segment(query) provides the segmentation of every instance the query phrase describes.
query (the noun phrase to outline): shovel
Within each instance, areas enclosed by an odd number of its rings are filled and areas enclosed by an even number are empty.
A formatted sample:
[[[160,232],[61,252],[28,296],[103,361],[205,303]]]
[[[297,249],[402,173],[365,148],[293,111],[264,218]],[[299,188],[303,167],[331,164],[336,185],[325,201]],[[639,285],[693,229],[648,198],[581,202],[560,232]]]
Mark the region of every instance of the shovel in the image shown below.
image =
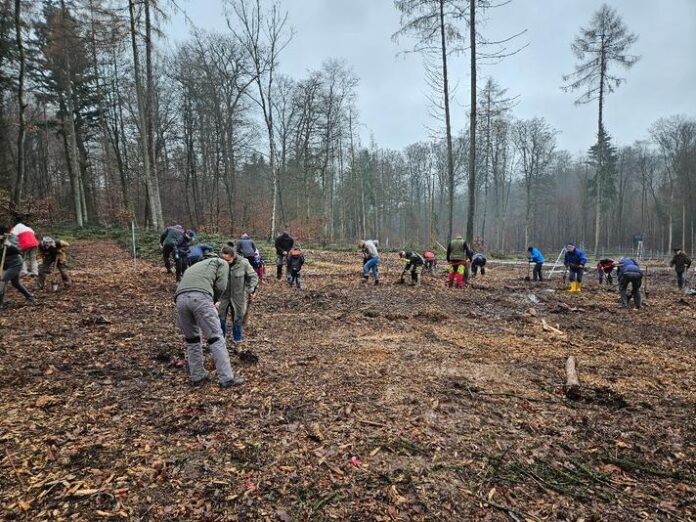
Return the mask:
[[[530,264],[528,261],[527,268],[527,274],[524,280],[528,282],[529,281],[531,280],[530,275],[531,262]]]

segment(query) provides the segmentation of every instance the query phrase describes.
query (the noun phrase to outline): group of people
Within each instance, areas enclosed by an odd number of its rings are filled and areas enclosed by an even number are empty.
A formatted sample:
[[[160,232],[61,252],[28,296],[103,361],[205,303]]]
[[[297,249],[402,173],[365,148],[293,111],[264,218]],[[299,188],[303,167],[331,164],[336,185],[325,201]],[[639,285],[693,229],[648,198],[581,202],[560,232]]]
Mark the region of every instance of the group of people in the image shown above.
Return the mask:
[[[473,251],[461,236],[456,236],[448,245],[446,258],[449,265],[448,287],[462,288],[474,277],[478,275],[479,269],[482,276],[485,275],[485,268],[487,260],[483,253]],[[421,253],[409,250],[399,252],[399,257],[404,260],[405,264],[400,276],[399,283],[404,284],[406,276],[410,271],[410,286],[421,286],[421,274],[423,270],[432,272],[437,262],[435,253],[431,251]],[[363,253],[363,269],[362,274],[363,282],[368,282],[371,274],[372,275],[375,287],[379,285],[379,266],[381,262],[378,250],[379,240],[360,240],[357,247]]]
[[[25,218],[18,216],[12,228],[0,224],[0,270],[2,274],[0,278],[0,307],[3,306],[8,282],[24,297],[29,305],[37,305],[36,298],[23,283],[22,277],[28,276],[37,279],[37,289],[44,289],[46,278],[51,274],[54,266],[58,269],[64,287],[71,287],[71,280],[67,270],[67,251],[70,244],[66,241],[45,236],[40,241],[35,231],[25,223]],[[37,262],[41,255],[41,265]]]
[[[622,305],[627,308],[632,298],[637,309],[641,307],[641,298],[640,289],[644,274],[635,258],[623,257],[617,261],[610,258],[600,259],[596,267],[598,283],[602,285],[605,280],[609,285],[613,285],[613,274],[615,269],[618,282],[618,287]],[[586,254],[572,243],[565,246],[564,265],[568,273],[571,293],[577,293],[581,291],[583,275],[588,261]],[[676,272],[678,289],[683,289],[686,283],[686,275],[691,265],[691,260],[680,247],[674,249],[674,255],[670,263]],[[538,248],[529,246],[528,251],[528,259],[530,263],[534,263],[534,281],[543,281],[542,269],[545,258]],[[628,286],[632,287],[629,294]]]
[[[168,237],[175,239],[173,251],[186,251],[188,262],[177,276],[178,284],[175,294],[178,325],[185,339],[189,373],[193,385],[202,385],[210,378],[203,365],[202,338],[205,338],[216,366],[219,384],[223,389],[244,383],[244,378],[236,376],[232,368],[226,341],[228,320],[231,316],[233,350],[242,360],[255,361],[256,357],[251,351],[242,349],[244,340],[244,323],[262,278],[265,264],[259,250],[248,234],[244,234],[236,241],[229,241],[221,248],[219,257],[209,245],[190,245],[195,239],[195,232],[184,232],[183,227],[176,226],[168,228],[161,236],[163,251]],[[277,279],[282,279],[285,265],[288,284],[301,289],[301,271],[305,261],[304,253],[286,230],[275,239]],[[167,254],[163,254],[166,267],[170,270]],[[201,247],[192,260],[191,255],[197,247]],[[177,230],[181,236],[167,231]]]

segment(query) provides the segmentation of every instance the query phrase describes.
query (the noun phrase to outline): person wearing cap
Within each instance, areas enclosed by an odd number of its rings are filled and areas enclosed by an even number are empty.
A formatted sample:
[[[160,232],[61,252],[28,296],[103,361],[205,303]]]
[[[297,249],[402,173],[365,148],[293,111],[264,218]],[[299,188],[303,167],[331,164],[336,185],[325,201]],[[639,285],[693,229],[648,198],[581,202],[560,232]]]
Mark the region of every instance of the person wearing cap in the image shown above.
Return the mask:
[[[3,305],[7,284],[8,282],[23,295],[29,304],[36,305],[36,302],[33,296],[21,283],[20,276],[23,264],[23,260],[20,249],[18,237],[10,232],[7,227],[0,225],[0,259],[4,259],[4,265],[0,267],[3,271],[0,280],[0,309]]]
[[[618,275],[619,291],[621,299],[622,307],[627,308],[631,297],[633,298],[636,309],[641,309],[641,298],[640,289],[642,282],[643,275],[637,262],[631,258],[621,258],[618,262],[614,262],[614,266],[618,267]],[[627,293],[628,284],[631,284],[631,292],[630,297]]]
[[[685,281],[685,274],[688,270],[692,262],[690,258],[682,251],[681,247],[679,247],[674,249],[674,255],[669,265],[674,268],[677,276],[677,280],[678,288],[681,289],[684,287]]]
[[[377,248],[379,243],[378,240],[360,240],[358,243],[358,249],[363,251],[363,270],[362,274],[363,282],[367,282],[369,279],[369,273],[372,272],[375,287],[379,285],[379,271],[380,257]]]
[[[43,237],[39,247],[42,257],[42,262],[39,270],[39,274],[37,284],[40,289],[44,288],[46,276],[51,274],[53,265],[55,265],[59,272],[65,288],[71,286],[71,281],[67,271],[67,250],[69,243],[64,240],[57,240],[50,237]]]
[[[573,244],[569,243],[566,247],[566,252],[564,258],[564,264],[569,270],[570,292],[575,293],[581,292],[582,280],[585,266],[588,260],[584,252]]]
[[[185,339],[188,367],[191,381],[194,386],[205,384],[209,379],[209,375],[205,368],[201,340],[201,336],[205,338],[215,364],[220,387],[227,388],[244,383],[244,378],[235,377],[230,360],[216,305],[223,294],[227,291],[231,264],[235,259],[234,247],[226,246],[221,249],[221,257],[210,253],[184,273],[175,293],[175,299],[177,310],[177,323]]]
[[[406,264],[401,274],[400,281],[401,284],[405,283],[405,274],[410,271],[411,277],[410,285],[415,287],[420,286],[421,280],[421,270],[425,263],[423,257],[418,253],[414,251],[400,251],[399,257],[406,260]]]
[[[530,263],[534,262],[533,275],[533,281],[543,281],[542,271],[543,265],[545,261],[543,254],[539,249],[535,247],[529,246],[527,250],[528,252],[528,260]]]

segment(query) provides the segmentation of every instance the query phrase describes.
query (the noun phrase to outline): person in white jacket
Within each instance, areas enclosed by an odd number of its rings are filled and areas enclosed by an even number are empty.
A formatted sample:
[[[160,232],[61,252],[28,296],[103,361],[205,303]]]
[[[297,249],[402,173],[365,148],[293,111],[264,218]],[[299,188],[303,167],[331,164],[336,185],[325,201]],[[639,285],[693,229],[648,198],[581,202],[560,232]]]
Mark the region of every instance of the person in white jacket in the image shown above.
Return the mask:
[[[20,276],[28,275],[35,277],[39,275],[38,263],[37,258],[37,253],[39,242],[33,229],[22,222],[21,218],[18,218],[14,227],[9,231],[18,238],[19,246],[23,259],[23,264]]]

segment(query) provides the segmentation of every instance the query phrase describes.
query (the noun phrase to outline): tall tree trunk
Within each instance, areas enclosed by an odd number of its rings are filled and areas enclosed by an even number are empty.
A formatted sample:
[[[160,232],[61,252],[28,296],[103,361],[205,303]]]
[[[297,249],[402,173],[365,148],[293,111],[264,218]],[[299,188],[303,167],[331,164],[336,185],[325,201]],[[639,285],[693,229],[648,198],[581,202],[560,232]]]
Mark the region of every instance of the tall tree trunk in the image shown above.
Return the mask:
[[[468,182],[469,202],[467,216],[466,238],[469,242],[473,241],[474,223],[476,196],[476,119],[477,115],[476,68],[476,26],[475,22],[476,0],[469,0],[470,6],[470,41],[471,93],[470,130],[469,163],[469,178]]]
[[[156,203],[159,198],[159,192],[157,181],[152,174],[151,165],[150,141],[148,134],[147,110],[144,90],[140,76],[140,62],[138,54],[136,35],[136,28],[134,0],[128,0],[130,20],[131,41],[134,63],[134,72],[138,109],[144,176],[148,201],[147,204],[150,215],[150,224],[152,228],[158,229],[163,227],[163,221],[160,206]]]
[[[600,239],[601,218],[602,183],[604,160],[604,140],[603,117],[603,104],[606,69],[605,51],[605,38],[602,34],[601,39],[600,70],[600,85],[598,103],[599,101],[598,120],[598,144],[597,155],[598,153],[596,180],[596,197],[595,222],[594,255],[598,256],[599,243]]]
[[[447,160],[448,202],[448,242],[452,239],[454,231],[454,172],[453,151],[451,127],[447,62],[447,52],[444,13],[444,0],[439,0],[439,7],[440,29],[443,78],[443,90],[445,113],[446,135]]]
[[[145,39],[146,61],[146,118],[148,149],[150,157],[150,164],[152,180],[152,193],[151,197],[153,209],[153,221],[156,228],[161,228],[164,224],[157,170],[157,157],[155,145],[155,90],[152,67],[152,34],[150,6],[150,0],[144,0],[145,19],[146,29]]]
[[[25,61],[24,48],[22,37],[21,16],[21,0],[15,0],[15,10],[14,15],[16,42],[18,50],[19,60],[18,83],[18,89],[17,93],[19,108],[19,124],[17,140],[17,157],[16,166],[17,168],[13,193],[12,201],[15,206],[19,206],[21,200],[25,174],[24,148],[25,142],[25,114],[26,104],[24,98]]]

